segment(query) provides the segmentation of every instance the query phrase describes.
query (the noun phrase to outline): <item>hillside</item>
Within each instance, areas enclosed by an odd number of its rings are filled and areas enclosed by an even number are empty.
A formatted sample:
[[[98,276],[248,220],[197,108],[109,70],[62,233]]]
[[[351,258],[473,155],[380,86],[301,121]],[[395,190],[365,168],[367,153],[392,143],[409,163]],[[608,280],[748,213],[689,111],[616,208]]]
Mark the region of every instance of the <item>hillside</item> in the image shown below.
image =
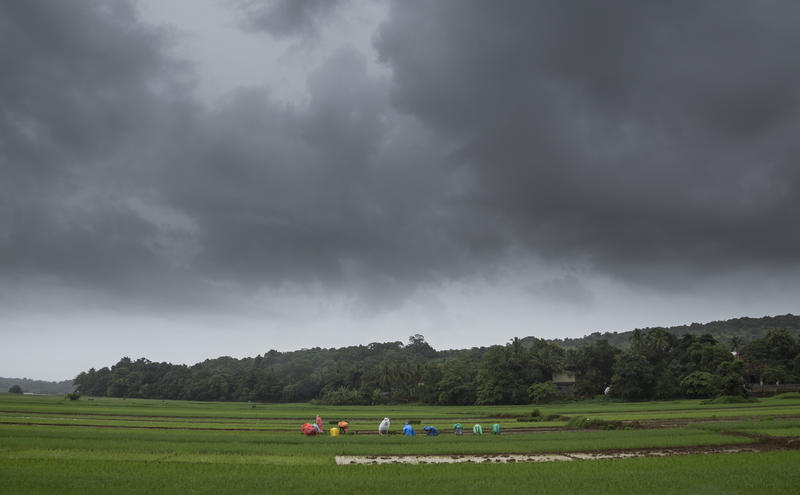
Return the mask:
[[[762,337],[770,330],[778,328],[785,329],[796,338],[800,337],[800,316],[788,314],[776,316],[766,316],[759,318],[745,317],[706,323],[698,323],[669,327],[652,327],[637,329],[645,333],[656,328],[660,328],[678,337],[687,333],[698,335],[711,334],[716,340],[728,344],[733,337],[738,337],[743,344]],[[619,348],[626,348],[633,330],[622,332],[595,332],[580,338],[553,339],[552,341],[566,348],[589,345],[603,339],[607,340],[612,346]],[[530,345],[536,337],[525,337],[522,341],[524,346]]]
[[[38,380],[34,380],[26,378],[10,378],[0,377],[0,392],[6,392],[14,385],[18,385],[22,388],[23,392],[32,393],[43,393],[58,394],[72,392],[75,388],[72,384],[72,379],[59,382],[55,382]]]

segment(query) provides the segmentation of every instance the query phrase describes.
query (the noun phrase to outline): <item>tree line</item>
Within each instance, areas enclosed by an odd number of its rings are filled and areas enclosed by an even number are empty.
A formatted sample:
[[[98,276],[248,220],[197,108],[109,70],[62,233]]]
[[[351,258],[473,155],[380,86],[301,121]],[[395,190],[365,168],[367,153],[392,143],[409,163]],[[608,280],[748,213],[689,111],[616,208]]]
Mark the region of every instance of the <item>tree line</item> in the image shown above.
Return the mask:
[[[589,398],[603,393],[608,386],[610,395],[627,400],[711,397],[719,395],[748,395],[748,383],[800,383],[800,343],[787,331],[779,328],[745,344],[736,336],[724,345],[709,334],[699,336],[687,333],[679,337],[659,328],[633,331],[625,350],[611,345],[605,340],[566,349],[552,340],[515,338],[506,345],[457,350],[436,351],[419,335],[411,336],[406,344],[399,341],[330,349],[316,348],[287,352],[270,351],[252,358],[219,357],[189,366],[124,357],[113,366],[81,372],[73,381],[79,393],[94,396],[212,401],[299,402],[314,401],[324,404],[362,404],[417,403],[451,405],[541,403],[556,399]],[[576,375],[575,385],[560,388],[552,382],[553,374],[567,371]]]

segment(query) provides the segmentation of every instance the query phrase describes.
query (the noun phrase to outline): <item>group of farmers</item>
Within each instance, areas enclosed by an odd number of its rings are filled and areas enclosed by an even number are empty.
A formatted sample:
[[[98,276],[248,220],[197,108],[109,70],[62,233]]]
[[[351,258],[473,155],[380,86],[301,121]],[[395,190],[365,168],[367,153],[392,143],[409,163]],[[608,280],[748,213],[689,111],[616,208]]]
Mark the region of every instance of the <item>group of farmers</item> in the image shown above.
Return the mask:
[[[426,426],[422,429],[426,432],[426,436],[438,436],[439,434],[438,430],[433,426]],[[407,436],[415,436],[415,431],[408,421],[403,428],[403,434]],[[388,434],[388,429],[389,419],[385,417],[379,428],[379,434]],[[458,436],[463,435],[463,426],[460,422],[453,425],[453,433]],[[481,424],[475,424],[473,427],[473,435],[483,435],[483,430]],[[492,433],[498,435],[501,433],[501,429],[500,424],[495,423],[492,427]],[[384,431],[383,427],[384,422],[386,422],[386,427]]]
[[[304,423],[301,428],[302,433],[309,436],[315,436],[323,433],[323,425],[321,417],[317,415],[314,423]],[[330,436],[336,436],[348,433],[349,423],[343,420],[338,422],[337,426],[330,429]],[[389,435],[390,419],[386,416],[380,423],[378,431],[379,435]],[[414,436],[417,434],[407,420],[403,428],[403,434],[407,436]],[[425,426],[423,429],[427,436],[438,436],[439,432],[435,426]],[[456,435],[463,435],[463,426],[460,422],[453,425],[453,433]],[[473,435],[483,435],[483,430],[481,424],[475,424],[473,427]],[[501,426],[497,423],[492,425],[492,433],[498,435],[501,433]]]
[[[301,432],[308,436],[314,436],[324,433],[323,422],[319,414],[317,415],[315,421],[312,423],[304,423],[301,427]],[[342,420],[337,423],[337,425],[330,429],[330,436],[337,436],[340,434],[348,434],[349,424],[346,420]]]

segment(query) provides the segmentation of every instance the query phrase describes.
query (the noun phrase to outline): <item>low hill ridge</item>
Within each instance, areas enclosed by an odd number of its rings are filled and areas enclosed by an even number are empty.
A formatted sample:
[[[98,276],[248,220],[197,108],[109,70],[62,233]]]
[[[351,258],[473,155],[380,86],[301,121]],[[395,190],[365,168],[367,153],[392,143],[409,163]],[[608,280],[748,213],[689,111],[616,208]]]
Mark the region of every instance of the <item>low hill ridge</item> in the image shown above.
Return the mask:
[[[7,392],[12,386],[17,385],[26,393],[55,394],[59,394],[72,392],[75,388],[71,379],[58,382],[52,381],[37,380],[26,378],[12,378],[0,377],[0,392]]]
[[[743,344],[762,337],[771,330],[779,328],[786,330],[796,338],[800,337],[800,317],[789,313],[785,315],[771,316],[766,316],[759,318],[745,317],[702,323],[697,323],[668,327],[649,327],[637,329],[645,334],[657,328],[679,337],[687,333],[697,335],[709,334],[719,341],[728,344],[733,337],[738,337]],[[620,332],[597,332],[578,338],[548,339],[566,348],[589,345],[603,339],[608,341],[610,345],[619,348],[627,348],[631,334],[636,330]],[[521,338],[523,345],[527,346],[531,344],[536,337]]]

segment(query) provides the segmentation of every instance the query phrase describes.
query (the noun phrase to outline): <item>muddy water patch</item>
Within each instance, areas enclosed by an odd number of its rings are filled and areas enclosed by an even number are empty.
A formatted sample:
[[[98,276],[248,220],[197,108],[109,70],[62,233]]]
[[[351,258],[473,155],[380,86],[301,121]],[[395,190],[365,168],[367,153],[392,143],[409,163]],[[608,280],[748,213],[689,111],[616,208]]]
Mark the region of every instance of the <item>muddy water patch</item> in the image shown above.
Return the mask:
[[[720,447],[685,448],[677,449],[644,449],[620,451],[574,452],[517,454],[444,455],[396,455],[374,456],[335,456],[336,465],[369,464],[443,464],[466,463],[528,463],[574,461],[608,459],[623,459],[645,457],[661,457],[683,455],[706,454],[730,454],[746,452],[758,452],[764,450],[755,446],[726,446]]]
[[[443,464],[466,463],[504,463],[569,461],[573,459],[561,454],[495,454],[490,455],[457,455],[441,456],[419,455],[377,456],[335,456],[336,464],[342,465],[353,464]]]

